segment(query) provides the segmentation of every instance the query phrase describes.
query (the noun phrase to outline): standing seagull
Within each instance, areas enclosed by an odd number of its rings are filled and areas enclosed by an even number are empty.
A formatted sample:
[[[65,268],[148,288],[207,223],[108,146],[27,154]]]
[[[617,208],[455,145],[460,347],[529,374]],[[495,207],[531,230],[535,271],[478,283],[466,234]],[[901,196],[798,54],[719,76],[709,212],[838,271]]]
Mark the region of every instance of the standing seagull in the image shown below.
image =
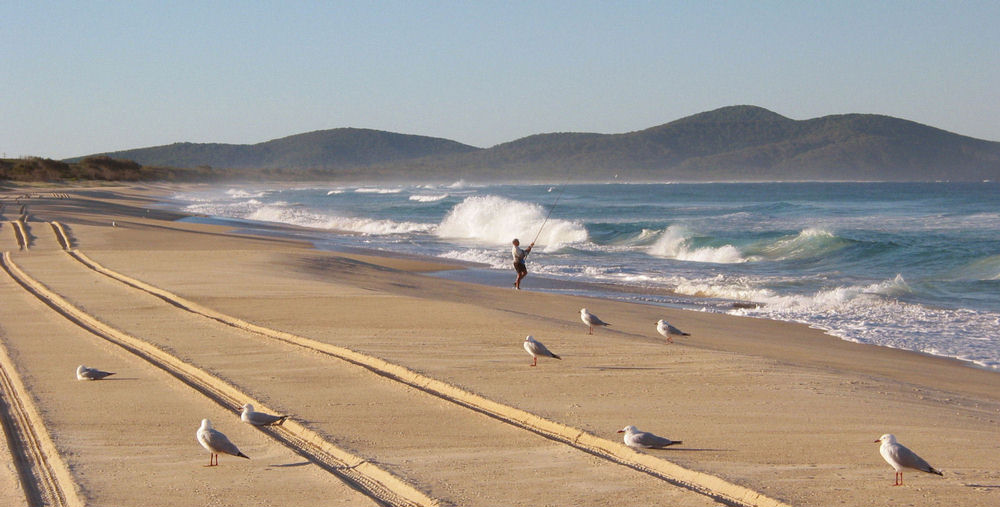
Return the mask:
[[[623,439],[625,444],[630,447],[637,448],[664,448],[668,446],[683,443],[680,441],[675,441],[646,432],[639,431],[636,427],[631,425],[617,431],[617,433],[625,433]]]
[[[690,333],[684,332],[675,327],[664,320],[660,319],[657,323],[657,331],[667,339],[668,343],[673,343],[672,336],[690,336]]]
[[[208,466],[218,466],[218,454],[223,453],[245,458],[251,459],[245,455],[222,433],[213,429],[209,419],[203,419],[200,428],[196,431],[197,440],[204,448],[210,452],[210,462]]]
[[[586,308],[582,308],[580,312],[581,319],[585,324],[589,326],[589,334],[593,334],[594,326],[610,326],[610,324],[604,322],[594,314],[588,312]]]
[[[546,346],[536,340],[529,334],[524,341],[523,346],[526,351],[533,356],[533,367],[537,365],[537,360],[538,356],[549,357],[556,359],[562,359],[557,355],[548,350]]]
[[[241,415],[241,420],[246,423],[256,426],[281,425],[288,416],[284,415],[279,416],[255,411],[253,405],[248,403],[244,405]]]
[[[876,443],[881,442],[880,453],[884,460],[896,470],[894,486],[898,486],[903,485],[902,470],[907,468],[943,476],[942,472],[931,467],[927,462],[905,446],[897,443],[896,438],[893,434],[885,434],[874,441]]]
[[[79,365],[76,371],[77,380],[100,380],[114,374],[113,372],[102,371],[95,368],[88,368],[83,365]]]

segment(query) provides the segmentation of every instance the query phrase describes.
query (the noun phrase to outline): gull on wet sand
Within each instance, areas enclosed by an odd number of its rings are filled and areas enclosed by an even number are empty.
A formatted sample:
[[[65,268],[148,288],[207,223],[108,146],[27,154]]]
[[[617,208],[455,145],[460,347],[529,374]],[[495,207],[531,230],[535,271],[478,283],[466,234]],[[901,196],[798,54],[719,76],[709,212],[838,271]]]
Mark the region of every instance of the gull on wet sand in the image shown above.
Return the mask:
[[[83,365],[79,365],[76,371],[76,376],[77,380],[100,380],[111,375],[114,375],[114,372],[108,372],[93,368],[89,368]]]
[[[274,415],[255,411],[253,405],[248,403],[244,405],[241,415],[241,420],[245,423],[258,426],[281,425],[288,416],[286,415]]]
[[[533,356],[533,363],[531,366],[537,366],[537,359],[539,356],[557,359],[562,359],[557,355],[548,350],[546,346],[536,340],[529,334],[525,339],[523,345],[524,348],[529,354]]]
[[[586,308],[582,308],[580,312],[581,319],[589,328],[589,334],[593,334],[593,330],[595,326],[610,326],[610,324],[604,322],[594,314],[588,312]]]
[[[673,441],[667,438],[658,436],[654,434],[640,431],[634,426],[629,425],[617,432],[624,433],[623,439],[625,444],[630,447],[637,448],[664,448],[668,446],[683,443],[680,441]]]
[[[213,429],[209,419],[203,419],[200,427],[196,433],[197,440],[204,448],[210,452],[210,462],[208,466],[218,466],[218,454],[222,453],[245,458],[250,459],[249,457],[240,452],[236,445],[231,442],[223,433]]]
[[[885,434],[874,441],[876,443],[881,442],[880,449],[880,453],[884,460],[895,469],[895,481],[894,486],[899,486],[903,485],[903,469],[907,468],[943,476],[942,472],[933,468],[922,458],[908,448],[897,442],[896,437],[892,434]]]
[[[690,333],[684,332],[675,327],[664,320],[660,319],[657,323],[657,331],[667,339],[668,343],[673,343],[672,336],[690,336]]]

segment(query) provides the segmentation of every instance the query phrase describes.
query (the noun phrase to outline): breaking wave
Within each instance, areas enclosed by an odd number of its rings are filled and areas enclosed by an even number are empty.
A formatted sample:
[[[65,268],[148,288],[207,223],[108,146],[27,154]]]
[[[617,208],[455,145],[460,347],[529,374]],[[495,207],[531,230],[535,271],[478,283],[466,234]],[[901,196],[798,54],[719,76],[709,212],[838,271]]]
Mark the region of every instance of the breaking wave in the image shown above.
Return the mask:
[[[772,243],[763,246],[753,255],[752,260],[782,260],[805,259],[819,257],[847,247],[851,242],[838,236],[824,229],[814,228],[806,228],[796,235],[784,237]]]
[[[409,196],[409,200],[419,202],[436,202],[446,198],[450,195],[446,193],[445,194],[429,195],[413,195]]]
[[[673,225],[664,230],[658,240],[649,247],[647,253],[652,256],[685,261],[725,264],[730,264],[746,262],[747,260],[739,249],[732,245],[710,246],[692,246],[692,233],[683,226]]]
[[[537,244],[545,246],[546,250],[555,250],[564,245],[587,241],[587,231],[579,222],[554,219],[545,220],[547,212],[542,206],[491,195],[468,197],[451,209],[436,228],[435,234],[440,238],[449,239],[469,240],[494,245],[509,245],[513,238],[518,238],[526,245],[538,234]]]

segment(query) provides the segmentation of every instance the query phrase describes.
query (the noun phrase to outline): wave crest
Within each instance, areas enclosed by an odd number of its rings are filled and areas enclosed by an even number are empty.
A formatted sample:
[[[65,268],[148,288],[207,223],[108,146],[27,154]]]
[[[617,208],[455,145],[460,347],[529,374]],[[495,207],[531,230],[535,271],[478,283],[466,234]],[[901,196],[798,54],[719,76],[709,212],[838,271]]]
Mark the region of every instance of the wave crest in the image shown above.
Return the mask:
[[[796,235],[783,237],[771,244],[761,247],[759,255],[753,256],[769,260],[783,260],[806,259],[818,257],[846,247],[849,241],[839,237],[833,233],[824,229],[814,228],[808,228],[801,231]]]
[[[659,239],[648,248],[647,253],[653,256],[686,261],[726,264],[742,263],[747,261],[740,250],[732,245],[692,247],[692,234],[685,227],[673,225],[663,231]]]
[[[956,278],[963,280],[996,281],[1000,280],[1000,255],[996,255],[976,260],[959,269],[956,274]]]
[[[446,198],[450,195],[446,193],[445,194],[429,195],[410,195],[408,200],[419,202],[436,202]]]

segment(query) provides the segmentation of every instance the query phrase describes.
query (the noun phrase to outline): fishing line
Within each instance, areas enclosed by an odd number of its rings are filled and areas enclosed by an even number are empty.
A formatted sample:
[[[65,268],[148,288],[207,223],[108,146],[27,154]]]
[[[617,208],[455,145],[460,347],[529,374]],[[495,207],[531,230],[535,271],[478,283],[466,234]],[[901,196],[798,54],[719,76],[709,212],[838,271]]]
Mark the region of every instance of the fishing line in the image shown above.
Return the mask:
[[[540,235],[552,212],[558,204],[561,198],[564,191],[570,180],[570,175],[566,180],[560,187],[557,197],[538,230],[532,243],[533,245]]]

